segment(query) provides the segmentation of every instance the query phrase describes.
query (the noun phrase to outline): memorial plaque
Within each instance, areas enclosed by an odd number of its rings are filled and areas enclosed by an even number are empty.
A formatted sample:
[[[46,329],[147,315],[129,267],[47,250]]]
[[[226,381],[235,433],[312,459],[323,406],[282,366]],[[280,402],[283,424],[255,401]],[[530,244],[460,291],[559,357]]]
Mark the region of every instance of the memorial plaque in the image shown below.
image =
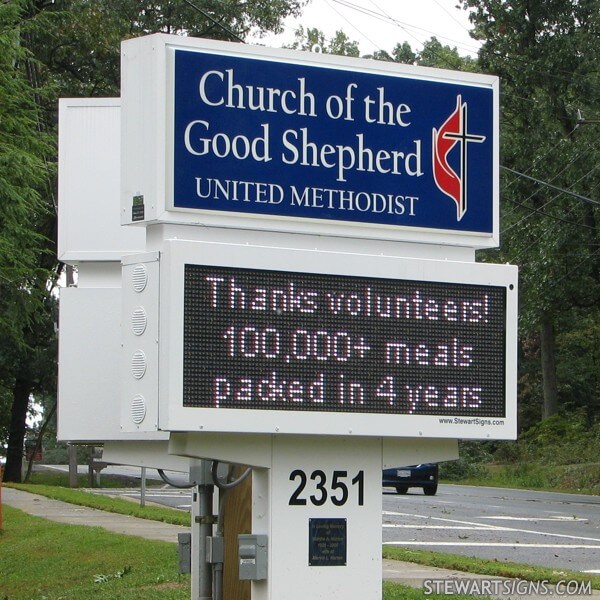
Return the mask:
[[[345,566],[347,558],[347,521],[343,518],[313,518],[309,520],[309,566]]]

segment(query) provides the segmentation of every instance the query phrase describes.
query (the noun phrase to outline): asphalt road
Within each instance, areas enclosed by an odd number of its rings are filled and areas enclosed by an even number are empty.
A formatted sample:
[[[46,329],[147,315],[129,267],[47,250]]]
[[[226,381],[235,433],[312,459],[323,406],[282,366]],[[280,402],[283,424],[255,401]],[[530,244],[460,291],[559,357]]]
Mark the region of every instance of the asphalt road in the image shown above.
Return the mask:
[[[587,572],[600,573],[600,497],[584,495],[473,486],[441,485],[436,496],[425,496],[420,489],[411,489],[407,495],[396,495],[385,491],[383,496],[382,535],[384,543],[463,555]],[[155,480],[149,481],[145,496],[146,502],[153,502],[185,510],[190,509],[190,492],[158,483],[156,472],[149,469],[147,475]],[[126,490],[96,490],[105,493],[125,495],[140,500],[140,490],[135,488]],[[169,476],[181,483],[187,479],[187,475],[170,473]],[[140,469],[129,468],[133,477],[139,477]],[[108,467],[117,470],[128,467]]]
[[[424,496],[417,488],[402,496],[383,494],[383,543],[470,556],[581,571],[600,573],[600,497],[583,495],[470,486],[440,485],[438,493],[435,497]]]

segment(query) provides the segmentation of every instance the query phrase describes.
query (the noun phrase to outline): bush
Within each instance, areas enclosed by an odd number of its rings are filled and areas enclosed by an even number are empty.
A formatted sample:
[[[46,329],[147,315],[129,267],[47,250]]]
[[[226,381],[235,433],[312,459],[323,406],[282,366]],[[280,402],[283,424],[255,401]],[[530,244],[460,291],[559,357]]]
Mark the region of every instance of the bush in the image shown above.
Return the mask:
[[[457,460],[440,464],[440,478],[446,480],[453,481],[457,481],[469,478],[480,478],[485,477],[486,473],[485,465],[491,461],[492,457],[488,450],[488,443],[476,441],[459,441],[459,459]]]
[[[522,455],[519,444],[515,441],[502,441],[497,444],[496,449],[493,453],[493,459],[495,463],[504,464],[519,463],[522,459]]]
[[[567,465],[597,461],[600,456],[600,422],[587,428],[585,416],[582,411],[566,415],[554,415],[542,421],[524,433],[519,440],[519,446],[520,458],[529,461],[549,465]]]

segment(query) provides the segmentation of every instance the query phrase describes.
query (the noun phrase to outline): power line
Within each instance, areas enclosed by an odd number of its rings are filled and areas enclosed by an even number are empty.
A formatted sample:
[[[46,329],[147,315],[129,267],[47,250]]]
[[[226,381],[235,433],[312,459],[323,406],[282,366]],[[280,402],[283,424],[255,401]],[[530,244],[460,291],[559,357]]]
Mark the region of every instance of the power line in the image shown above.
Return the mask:
[[[578,227],[589,229],[594,231],[597,229],[585,224],[567,220],[544,212],[542,208],[538,209],[526,205],[518,201],[513,199],[512,202],[517,205],[521,207],[531,211],[531,213],[538,213],[542,215],[555,221]],[[500,233],[502,234],[506,232],[513,227],[512,226]],[[526,219],[522,219],[517,223],[513,225],[517,225]]]
[[[356,4],[347,0],[331,0],[334,2],[349,9],[371,17],[394,25],[401,29],[421,46],[425,45],[409,29],[420,31],[448,41],[456,43],[457,45],[470,52],[476,52],[479,48],[466,46],[457,41],[429,30],[403,22],[393,17],[384,11],[371,0],[370,3],[377,7],[378,11],[372,10]],[[439,56],[437,57],[443,61],[445,57]]]
[[[513,199],[512,202],[517,205],[530,211],[530,213],[511,226],[501,232],[502,235],[534,214],[538,213],[554,221],[554,223],[545,229],[545,234],[549,235],[552,230],[560,223],[564,223],[573,226],[577,228],[586,229],[596,232],[596,227],[590,226],[584,223],[572,221],[543,212],[542,209],[555,200],[561,195],[559,193],[538,209],[528,206]],[[519,262],[524,253],[527,252],[527,248],[523,248],[515,257],[515,262]],[[568,211],[566,216],[568,216],[575,210],[576,206],[572,205]],[[582,177],[581,180],[594,170],[593,168],[592,170]],[[594,186],[591,191],[592,192],[599,186]]]
[[[244,39],[217,20],[208,13],[199,7],[189,0],[183,0],[186,4],[201,14],[215,25],[220,28],[231,36],[237,40],[242,43],[246,43]]]
[[[569,272],[557,280],[552,281],[551,284],[555,286],[563,281],[568,278],[572,278],[573,272],[580,268],[584,264],[588,261],[599,256],[600,256],[600,247],[599,249],[591,253],[586,257],[579,263],[574,266],[569,265]]]
[[[329,0],[325,0],[326,4],[340,16],[344,20],[363,37],[380,50],[383,50],[377,43],[372,40],[363,32],[355,26],[355,25],[333,6],[330,4]]]
[[[514,174],[532,181],[538,184],[542,185],[560,192],[574,197],[585,202],[595,205],[600,205],[600,202],[587,197],[576,193],[572,191],[564,189],[541,180],[535,178],[502,165],[500,165],[500,169],[501,168]]]
[[[434,0],[435,4],[440,8],[453,20],[464,30],[468,33],[469,33],[469,29],[466,27],[449,11],[438,1],[440,0]]]
[[[449,38],[442,36],[429,30],[401,22],[385,12],[379,12],[368,9],[354,3],[349,0],[331,0],[350,9],[377,19],[394,24],[400,28],[408,35],[418,42],[418,44],[423,45],[412,33],[407,30],[407,27],[430,34],[445,40],[457,43],[457,45],[471,52],[475,48],[470,48]],[[517,56],[506,56],[497,51],[487,49],[486,51],[497,58],[506,61],[510,61],[530,67],[531,61],[526,58]],[[544,72],[538,71],[538,75],[567,83],[573,83],[573,72],[560,69],[557,70],[570,77],[562,77],[556,74],[557,69],[552,72]],[[439,59],[443,61],[445,58],[436,54]],[[478,46],[477,50],[478,52],[482,49]],[[372,4],[376,5],[370,0]]]
[[[564,223],[580,229],[588,229],[596,233],[597,228],[580,222],[575,222],[549,214],[545,213],[540,209],[535,209],[529,206],[527,206],[513,199],[512,202],[530,211],[531,213],[519,221],[518,224],[530,217],[536,213],[540,213],[546,218],[553,220],[553,224],[547,226],[544,231],[546,236],[550,235],[553,229],[557,227],[559,223]],[[515,262],[519,262],[521,258],[528,250],[526,247],[517,253],[515,258]],[[576,205],[572,205],[567,211],[566,216],[570,215],[575,211]],[[556,199],[560,194],[557,194],[554,198],[544,205],[544,207],[549,203]],[[510,229],[510,227],[500,233],[501,235]],[[594,191],[597,186],[591,189]],[[590,246],[589,241],[586,246]]]
[[[585,227],[594,230],[595,228],[565,220],[543,212],[544,207],[545,208],[557,199],[561,194],[559,193],[551,198],[540,207],[534,208],[524,204],[538,192],[536,191],[522,202],[517,201],[513,199],[513,203],[530,211],[530,213],[524,216],[516,222],[501,231],[501,234],[504,234],[528,219],[534,214],[538,213],[554,220],[572,225]],[[576,183],[577,183],[589,175],[595,168],[595,167],[579,179]]]
[[[591,146],[589,144],[583,148],[579,154],[578,154],[550,179],[550,183],[555,180],[580,158],[590,150]],[[531,171],[538,162],[547,156],[562,143],[566,140],[563,137],[558,143],[536,159],[525,171],[526,174]],[[578,183],[584,179],[596,169],[596,165],[592,169],[580,177],[573,185]],[[529,195],[524,201],[525,203],[540,192],[539,187]],[[516,183],[517,179],[515,178],[505,186],[505,192]],[[560,192],[541,207],[543,208],[560,196]],[[508,228],[507,231],[524,220],[528,219],[528,215]]]

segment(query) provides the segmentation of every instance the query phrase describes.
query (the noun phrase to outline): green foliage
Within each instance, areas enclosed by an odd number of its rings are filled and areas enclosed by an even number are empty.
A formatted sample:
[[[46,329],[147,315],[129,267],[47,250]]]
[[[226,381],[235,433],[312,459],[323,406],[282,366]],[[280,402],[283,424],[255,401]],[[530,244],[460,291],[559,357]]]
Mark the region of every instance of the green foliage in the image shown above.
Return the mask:
[[[45,441],[43,449],[43,459],[45,464],[60,465],[68,464],[68,445],[65,443],[56,443],[56,433],[54,430],[52,434],[48,435]],[[78,464],[85,464],[85,458],[82,451],[81,453],[78,448]]]
[[[2,594],[12,600],[23,600],[35,598],[82,600],[95,599],[189,598],[189,577],[178,575],[176,545],[169,543],[110,533],[98,528],[60,524],[28,515],[16,509],[4,506],[2,540],[0,544],[0,562],[2,570]],[[95,583],[94,578],[99,573],[109,574],[102,585]]]
[[[483,477],[486,472],[484,465],[490,462],[492,458],[485,443],[474,441],[459,441],[459,459],[454,461],[445,462],[440,464],[440,479],[451,481],[459,481],[468,478],[472,478]]]
[[[236,41],[249,35],[281,30],[283,20],[290,15],[298,14],[305,0],[253,0],[242,3],[236,0],[196,0],[192,3],[175,0],[156,2],[133,0],[93,0],[58,0],[51,5],[47,3],[43,11],[50,25],[44,31],[37,31],[32,42],[36,55],[46,67],[48,78],[55,82],[57,96],[119,96],[120,48],[121,40],[158,32],[232,41]]]
[[[55,237],[56,233],[56,169],[57,101],[59,97],[119,96],[120,43],[123,39],[156,32],[191,35],[232,40],[254,33],[280,29],[284,18],[299,11],[305,0],[252,0],[241,3],[236,0],[196,0],[192,3],[170,0],[151,2],[132,0],[56,0],[52,2],[33,0],[13,0],[0,3],[0,444],[7,447],[6,479],[20,480],[25,423],[31,397],[55,398],[56,342],[54,332],[56,301],[51,292],[61,266],[56,263]]]
[[[564,315],[560,322],[560,331],[556,339],[558,361],[557,368],[557,375],[560,383],[559,394],[564,411],[574,412],[581,411],[587,424],[592,423],[595,419],[599,424],[600,408],[600,307],[596,306],[589,309],[576,308]]]
[[[584,323],[589,333],[595,333],[590,323],[597,322],[600,299],[600,239],[598,228],[600,213],[600,174],[596,166],[600,158],[597,141],[600,100],[600,79],[596,65],[600,59],[600,13],[596,0],[577,2],[569,0],[464,0],[463,5],[471,10],[476,36],[484,42],[478,58],[481,68],[500,77],[502,87],[501,106],[501,147],[502,165],[516,172],[503,171],[501,181],[501,249],[483,254],[490,260],[518,264],[520,268],[520,331],[522,349],[520,399],[522,403],[521,417],[524,427],[532,426],[535,407],[540,415],[542,402],[552,408],[554,398],[562,409],[586,405],[589,414],[598,413],[599,399],[597,358],[600,352],[600,335],[588,336],[587,352],[581,352]],[[552,386],[549,376],[542,387],[540,363],[554,347],[557,359],[557,386]],[[556,338],[540,349],[538,331],[542,322],[552,324]],[[523,177],[517,174],[522,173],[561,189],[575,192],[589,200],[583,200]]]
[[[44,297],[44,293],[37,284],[37,278],[46,278],[49,274],[39,269],[40,255],[45,252],[45,237],[36,227],[47,217],[48,208],[42,197],[44,186],[54,170],[47,162],[47,157],[51,152],[50,138],[41,131],[41,117],[35,91],[27,78],[27,69],[32,67],[32,57],[20,43],[20,2],[0,4],[0,257],[0,342],[18,347],[23,345],[23,323],[32,323]],[[2,375],[2,361],[0,365],[0,380]]]
[[[533,489],[549,489],[571,491],[582,491],[595,494],[600,492],[600,421],[590,425],[584,409],[572,413],[555,415],[537,423],[520,435],[518,441],[494,442],[470,441],[459,441],[460,460],[440,464],[440,478],[447,481],[456,481]]]
[[[322,31],[317,28],[305,28],[301,25],[295,32],[295,41],[287,47],[291,49],[308,51],[312,51],[318,49],[324,53],[345,56],[359,57],[359,52],[358,42],[352,40],[341,30],[336,32],[332,38],[327,39]]]
[[[417,65],[448,69],[458,71],[473,71],[477,70],[477,62],[473,59],[469,57],[464,57],[459,55],[456,47],[452,48],[441,44],[435,37],[433,37],[425,43],[422,50],[418,53],[415,61]]]
[[[413,588],[408,586],[387,581],[383,581],[383,600],[412,600],[427,599],[440,600],[447,597],[446,595],[434,594],[427,594],[425,589],[421,588]],[[453,599],[458,600],[472,600],[473,596],[467,596],[460,594],[453,594]],[[479,596],[480,600],[489,600],[489,596]]]
[[[468,479],[464,482],[475,485],[480,484],[491,486],[524,489],[533,489],[600,495],[600,462],[593,462],[586,464],[562,465],[549,465],[530,462],[516,462],[500,465],[488,465],[486,475],[473,479]]]
[[[39,63],[25,43],[37,25],[24,19],[29,3],[23,0],[0,4],[0,352],[0,446],[8,445],[6,475],[9,479],[19,477],[26,418],[30,394],[53,389],[55,378],[53,370],[55,353],[54,321],[56,302],[50,293],[53,279],[53,243],[50,237],[54,227],[54,213],[50,188],[54,180],[55,166],[52,157],[54,150],[52,139],[45,126],[43,108],[46,91],[38,86]]]
[[[189,526],[189,514],[179,510],[156,506],[147,506],[141,507],[135,503],[118,498],[95,494],[81,490],[43,484],[16,484],[6,484],[23,491],[38,494],[53,499],[109,512],[184,526]]]
[[[387,558],[465,572],[476,573],[496,577],[504,577],[520,579],[528,581],[537,581],[546,580],[552,584],[555,584],[562,580],[572,580],[582,582],[591,581],[593,589],[600,589],[600,576],[587,576],[579,572],[562,570],[556,571],[552,569],[529,565],[468,557],[452,554],[413,549],[408,549],[397,546],[383,546],[383,557]]]
[[[417,61],[417,56],[413,50],[408,42],[404,42],[401,44],[396,44],[392,52],[392,60],[396,62],[408,64],[415,64]]]
[[[442,45],[436,38],[434,36],[423,45],[423,49],[419,52],[414,52],[408,42],[399,43],[389,52],[385,50],[379,50],[370,55],[363,57],[377,60],[466,71],[475,71],[477,65],[476,61],[469,57],[463,57],[459,55],[457,49]],[[341,30],[336,32],[333,37],[328,39],[320,29],[300,26],[295,32],[295,40],[288,48],[299,50],[309,51],[318,46],[322,52],[335,55],[356,57],[360,55],[358,42],[352,40]]]
[[[461,459],[455,463],[441,464],[441,477],[451,480],[507,487],[572,491],[582,491],[593,494],[600,494],[600,423],[589,424],[584,409],[573,413],[554,415],[536,424],[521,434],[517,442],[473,442],[461,443]]]
[[[580,412],[569,415],[555,415],[541,422],[523,434],[518,443],[520,458],[527,461],[534,461],[539,464],[556,465],[568,465],[596,461],[600,456],[600,421],[589,428],[586,423],[585,416]]]

